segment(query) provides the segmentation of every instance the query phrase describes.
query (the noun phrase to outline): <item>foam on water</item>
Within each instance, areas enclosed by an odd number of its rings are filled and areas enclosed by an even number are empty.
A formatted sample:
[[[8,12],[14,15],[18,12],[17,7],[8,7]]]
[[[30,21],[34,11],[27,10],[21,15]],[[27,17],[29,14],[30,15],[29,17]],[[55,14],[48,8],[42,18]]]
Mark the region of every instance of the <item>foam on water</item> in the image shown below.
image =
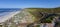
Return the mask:
[[[7,19],[10,19],[8,18],[14,15],[22,9],[0,9],[0,19],[1,21],[0,22],[2,22]]]

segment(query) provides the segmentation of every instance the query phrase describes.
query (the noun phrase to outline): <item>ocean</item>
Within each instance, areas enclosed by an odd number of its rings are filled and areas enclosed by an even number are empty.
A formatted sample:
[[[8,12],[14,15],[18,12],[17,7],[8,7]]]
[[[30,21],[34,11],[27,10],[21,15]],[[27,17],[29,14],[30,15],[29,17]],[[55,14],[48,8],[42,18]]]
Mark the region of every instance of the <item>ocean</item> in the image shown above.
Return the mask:
[[[5,21],[5,20],[9,19],[20,12],[21,9],[19,8],[0,8],[0,23]]]
[[[15,12],[21,10],[20,8],[0,8],[0,17],[6,15],[7,15],[12,12]]]

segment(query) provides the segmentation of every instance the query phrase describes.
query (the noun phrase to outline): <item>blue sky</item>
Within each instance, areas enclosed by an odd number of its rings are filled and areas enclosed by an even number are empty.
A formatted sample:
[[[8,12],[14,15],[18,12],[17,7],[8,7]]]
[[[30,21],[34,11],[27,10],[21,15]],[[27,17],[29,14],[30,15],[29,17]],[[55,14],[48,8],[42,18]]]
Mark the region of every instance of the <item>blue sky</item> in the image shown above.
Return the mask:
[[[60,0],[0,0],[0,8],[26,8],[31,7],[44,8],[48,8],[59,7],[60,5]]]

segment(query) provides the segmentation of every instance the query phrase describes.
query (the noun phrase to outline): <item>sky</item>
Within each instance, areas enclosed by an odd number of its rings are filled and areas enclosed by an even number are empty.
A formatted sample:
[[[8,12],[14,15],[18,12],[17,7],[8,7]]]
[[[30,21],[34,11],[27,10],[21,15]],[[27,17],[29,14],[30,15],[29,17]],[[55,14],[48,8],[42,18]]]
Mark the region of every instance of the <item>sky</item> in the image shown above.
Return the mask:
[[[49,8],[60,7],[60,0],[0,0],[0,8],[29,8],[33,7],[36,8],[34,7],[39,8]]]

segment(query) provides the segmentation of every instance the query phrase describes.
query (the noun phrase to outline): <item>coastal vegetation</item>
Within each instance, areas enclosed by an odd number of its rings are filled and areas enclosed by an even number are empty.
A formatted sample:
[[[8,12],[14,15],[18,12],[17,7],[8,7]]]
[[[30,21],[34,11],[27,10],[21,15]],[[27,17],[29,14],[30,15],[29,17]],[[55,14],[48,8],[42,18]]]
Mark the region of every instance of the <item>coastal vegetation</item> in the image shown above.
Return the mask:
[[[48,16],[47,14],[55,14],[60,15],[59,12],[60,14],[60,7],[56,7],[58,8],[25,8],[25,10],[26,10],[32,14],[32,15],[36,17],[37,20],[40,20],[44,15],[44,14]],[[47,23],[51,22],[53,17],[49,16],[49,17],[45,19],[46,20],[42,22],[49,22]]]

